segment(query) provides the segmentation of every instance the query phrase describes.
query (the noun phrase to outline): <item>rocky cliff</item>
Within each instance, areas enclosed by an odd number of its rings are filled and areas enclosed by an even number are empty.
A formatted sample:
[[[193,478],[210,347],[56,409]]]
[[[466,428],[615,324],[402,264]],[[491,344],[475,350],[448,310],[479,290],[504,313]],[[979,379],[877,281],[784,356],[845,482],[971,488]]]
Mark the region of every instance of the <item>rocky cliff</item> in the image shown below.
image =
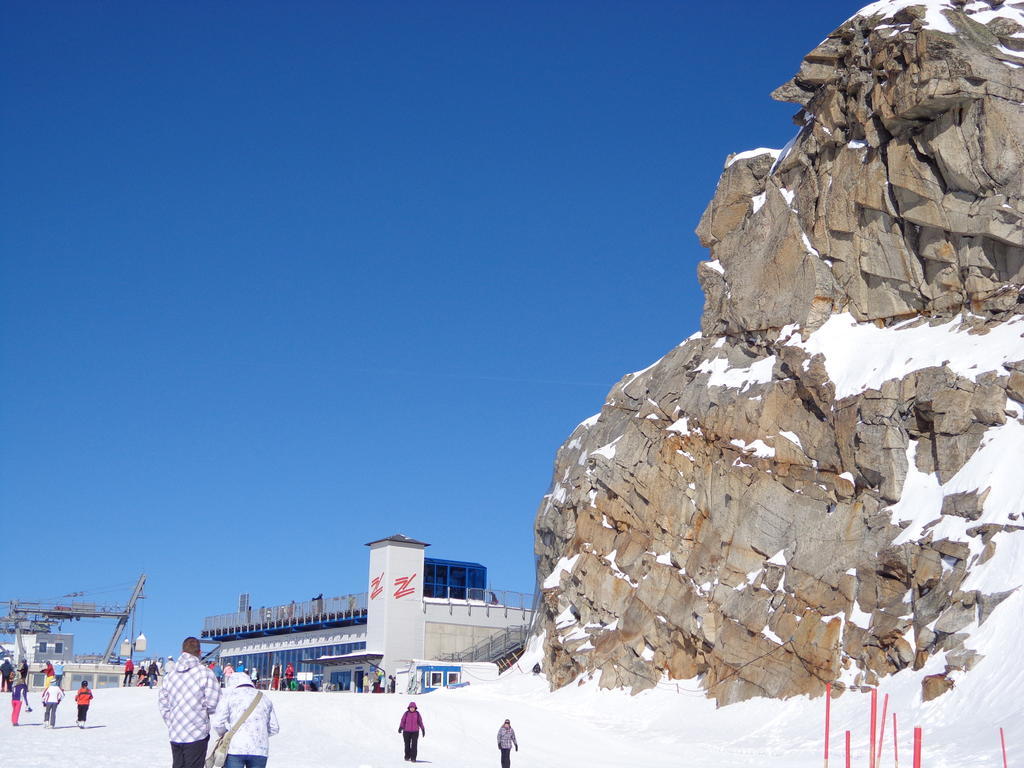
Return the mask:
[[[938,696],[979,661],[970,637],[1024,577],[998,554],[1022,527],[1024,436],[1024,2],[891,2],[871,4],[828,36],[772,96],[799,105],[796,137],[784,148],[731,155],[696,233],[711,255],[697,270],[706,297],[701,330],[644,371],[626,376],[611,390],[600,413],[579,426],[557,454],[552,487],[536,517],[537,576],[543,587],[544,668],[553,688],[591,676],[603,686],[642,690],[665,680],[692,680],[721,705],[756,696],[817,695],[829,681],[840,690],[940,663],[938,672],[921,677],[924,697]]]

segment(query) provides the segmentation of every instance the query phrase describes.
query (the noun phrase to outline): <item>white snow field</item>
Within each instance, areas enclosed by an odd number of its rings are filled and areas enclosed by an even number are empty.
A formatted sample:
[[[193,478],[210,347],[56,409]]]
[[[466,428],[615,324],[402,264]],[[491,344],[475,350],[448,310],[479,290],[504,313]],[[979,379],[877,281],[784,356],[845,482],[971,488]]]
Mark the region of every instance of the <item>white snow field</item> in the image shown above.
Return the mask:
[[[600,691],[593,680],[550,693],[544,680],[527,672],[538,655],[532,649],[517,668],[494,683],[475,682],[460,690],[442,690],[414,697],[423,715],[428,735],[420,741],[419,763],[456,768],[499,765],[495,734],[504,718],[510,718],[521,745],[511,764],[519,768],[608,768],[626,766],[657,768],[739,768],[773,765],[791,768],[822,766],[824,697],[779,702],[755,700],[718,710],[689,683],[663,682],[654,690],[633,696],[621,691]],[[952,692],[929,704],[920,704],[920,673],[906,673],[884,683],[879,694],[890,693],[889,712],[897,711],[901,764],[911,766],[912,726],[923,727],[926,768],[971,768],[1002,765],[998,728],[1005,728],[1010,766],[1024,760],[1021,695],[1022,669],[1017,650],[1023,599],[1019,592],[1007,599],[978,631],[978,644],[991,652]],[[170,754],[156,705],[156,692],[144,689],[98,689],[86,731],[74,727],[74,704],[65,700],[58,712],[58,729],[44,731],[37,690],[29,694],[34,711],[22,717],[22,727],[10,726],[7,694],[1,698],[3,719],[0,723],[0,766],[7,768],[170,765]],[[281,733],[271,739],[270,765],[279,768],[373,768],[404,765],[397,722],[410,698],[407,694],[271,693],[281,724]],[[867,766],[868,694],[848,692],[832,702],[831,765],[843,766],[844,729],[853,730],[853,765]],[[889,714],[880,768],[894,765]]]

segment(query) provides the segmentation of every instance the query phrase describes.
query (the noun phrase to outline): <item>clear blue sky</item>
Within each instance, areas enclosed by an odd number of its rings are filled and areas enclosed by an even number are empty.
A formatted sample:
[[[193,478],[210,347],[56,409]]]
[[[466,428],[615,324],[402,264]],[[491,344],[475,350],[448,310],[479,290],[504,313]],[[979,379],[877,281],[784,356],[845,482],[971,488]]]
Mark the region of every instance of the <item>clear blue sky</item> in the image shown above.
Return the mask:
[[[767,94],[794,73],[803,55],[860,6],[860,2],[485,2],[2,2],[0,17],[0,516],[6,527],[0,599],[43,599],[94,588],[98,599],[124,600],[138,572],[150,574],[141,626],[162,656],[209,615],[233,610],[238,592],[251,591],[256,606],[366,590],[367,542],[399,531],[433,543],[427,554],[487,564],[493,588],[533,590],[532,524],[559,445],[623,374],[644,367],[698,328],[702,297],[694,274],[704,254],[692,232],[730,152],[783,144],[794,134],[793,106],[773,103]],[[112,625],[76,624],[79,651],[98,650]]]

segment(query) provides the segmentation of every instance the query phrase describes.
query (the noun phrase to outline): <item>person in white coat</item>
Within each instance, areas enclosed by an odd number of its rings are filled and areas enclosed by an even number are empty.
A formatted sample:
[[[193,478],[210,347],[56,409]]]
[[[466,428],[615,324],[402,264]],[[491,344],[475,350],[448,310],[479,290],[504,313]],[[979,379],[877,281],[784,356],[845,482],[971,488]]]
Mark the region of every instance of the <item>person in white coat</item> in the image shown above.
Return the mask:
[[[237,730],[231,739],[224,768],[263,768],[267,765],[269,746],[269,737],[279,732],[279,725],[273,705],[265,693],[253,711]],[[255,697],[259,694],[248,675],[243,672],[234,672],[226,683],[227,690],[220,700],[212,720],[213,730],[219,735],[226,733],[242,718]]]
[[[41,695],[41,700],[44,705],[44,728],[54,728],[57,708],[64,696],[64,691],[54,678]]]

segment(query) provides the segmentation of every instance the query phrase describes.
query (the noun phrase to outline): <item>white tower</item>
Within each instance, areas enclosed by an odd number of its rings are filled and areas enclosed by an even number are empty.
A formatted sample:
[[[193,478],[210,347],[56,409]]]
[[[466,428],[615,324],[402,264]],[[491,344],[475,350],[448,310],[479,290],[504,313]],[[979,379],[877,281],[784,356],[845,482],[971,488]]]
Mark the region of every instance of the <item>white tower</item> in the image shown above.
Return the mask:
[[[423,657],[425,621],[423,601],[424,551],[429,544],[412,539],[401,534],[397,534],[368,544],[370,548],[368,587],[367,632],[367,653],[382,653],[380,665],[387,674],[393,674],[396,665]]]

